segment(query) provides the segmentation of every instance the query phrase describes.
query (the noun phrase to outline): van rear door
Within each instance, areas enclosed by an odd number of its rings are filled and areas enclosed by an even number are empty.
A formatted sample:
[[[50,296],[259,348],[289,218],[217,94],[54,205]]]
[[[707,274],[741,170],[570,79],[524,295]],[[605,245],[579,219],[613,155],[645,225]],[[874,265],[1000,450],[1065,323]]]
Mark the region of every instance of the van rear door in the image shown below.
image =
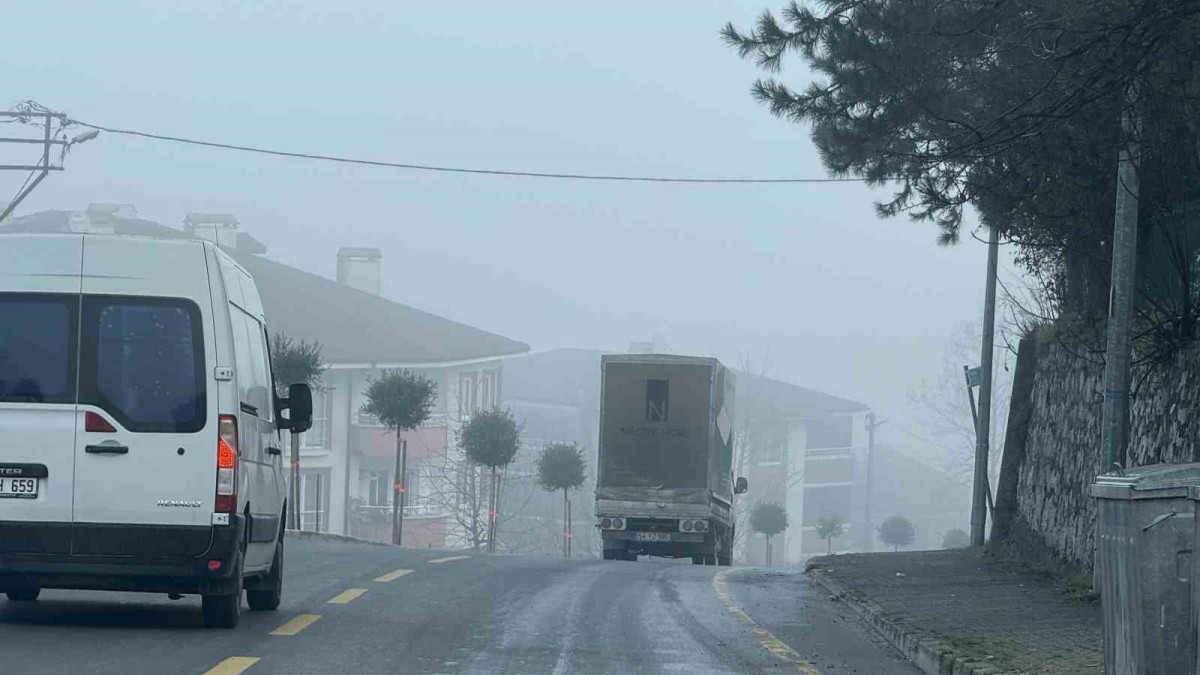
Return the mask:
[[[70,553],[75,436],[76,342],[79,302],[82,237],[74,236],[34,236],[8,235],[0,246],[0,553]]]
[[[215,387],[210,387],[207,364],[215,363],[208,275],[202,244],[190,241],[175,242],[86,235],[85,239],[82,282],[80,389],[77,429],[74,553],[84,555],[194,556],[203,553],[209,545],[215,492],[217,435]],[[93,414],[93,429],[88,431],[88,413]],[[111,430],[94,421],[99,415]]]

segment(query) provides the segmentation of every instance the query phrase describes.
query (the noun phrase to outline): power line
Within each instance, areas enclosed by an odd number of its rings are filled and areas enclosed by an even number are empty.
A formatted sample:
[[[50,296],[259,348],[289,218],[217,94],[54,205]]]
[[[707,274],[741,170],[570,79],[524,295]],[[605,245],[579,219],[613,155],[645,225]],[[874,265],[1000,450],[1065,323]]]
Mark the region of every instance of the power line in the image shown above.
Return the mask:
[[[961,452],[962,448],[956,449],[936,442],[907,430],[902,427],[893,424],[893,427],[902,433],[927,444],[938,448],[952,452]]]
[[[866,182],[865,178],[692,178],[661,176],[640,176],[542,172],[490,169],[479,169],[370,160],[267,149],[257,147],[199,140],[103,126],[71,118],[67,122],[108,133],[133,136],[157,140],[276,156],[351,164],[435,172],[575,180],[700,184],[788,184]]]

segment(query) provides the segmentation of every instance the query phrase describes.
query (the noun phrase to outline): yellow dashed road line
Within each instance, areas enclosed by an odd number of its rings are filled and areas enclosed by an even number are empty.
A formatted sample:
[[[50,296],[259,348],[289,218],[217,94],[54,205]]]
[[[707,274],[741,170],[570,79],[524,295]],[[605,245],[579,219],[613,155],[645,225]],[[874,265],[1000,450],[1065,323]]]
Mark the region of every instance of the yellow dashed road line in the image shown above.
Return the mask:
[[[319,619],[321,615],[307,614],[302,614],[295,617],[275,630],[270,635],[287,636],[295,635]]]
[[[470,559],[470,556],[452,556],[450,557],[440,558],[427,561],[430,564],[438,564],[460,560]]]
[[[366,589],[352,588],[341,593],[327,601],[327,604],[346,604],[354,600],[362,595],[366,592]]]
[[[724,570],[715,575],[712,582],[717,596],[726,606],[727,610],[745,624],[771,654],[783,661],[795,666],[797,670],[805,675],[821,675],[820,671],[806,661],[795,651],[769,631],[757,625],[751,617],[735,603],[725,583],[725,578],[732,570]]]
[[[394,581],[394,580],[407,575],[414,571],[410,569],[399,569],[375,578],[374,581],[384,583]]]
[[[256,657],[247,657],[237,656],[228,658],[223,661],[213,668],[207,671],[204,675],[239,675],[260,660]]]

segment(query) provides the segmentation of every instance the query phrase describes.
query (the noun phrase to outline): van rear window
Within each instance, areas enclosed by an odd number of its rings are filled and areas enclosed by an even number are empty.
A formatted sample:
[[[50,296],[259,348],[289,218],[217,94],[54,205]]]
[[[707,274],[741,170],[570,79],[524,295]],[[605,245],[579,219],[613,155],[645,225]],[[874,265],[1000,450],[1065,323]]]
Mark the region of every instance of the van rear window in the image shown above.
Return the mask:
[[[30,293],[0,293],[0,402],[73,403],[75,395],[75,375],[76,357],[75,344],[78,298],[74,295]]]
[[[201,320],[198,308],[190,301],[175,299],[87,296],[83,308],[81,402],[97,405],[113,415],[126,428],[135,432],[188,433],[198,431],[205,426],[206,398]]]

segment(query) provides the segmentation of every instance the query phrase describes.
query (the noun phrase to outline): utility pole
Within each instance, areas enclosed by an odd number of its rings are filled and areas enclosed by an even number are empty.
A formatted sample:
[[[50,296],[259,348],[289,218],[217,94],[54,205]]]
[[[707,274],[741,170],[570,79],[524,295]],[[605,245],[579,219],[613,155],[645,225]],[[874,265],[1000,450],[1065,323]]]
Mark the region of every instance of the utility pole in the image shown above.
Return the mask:
[[[872,411],[867,413],[867,417],[865,426],[868,433],[868,441],[865,485],[865,537],[864,551],[873,552],[874,536],[872,513],[873,460],[875,445],[875,430],[884,424],[884,421],[877,421],[875,413]]]
[[[969,366],[965,365],[963,367],[966,382],[966,386],[973,422],[973,428],[977,435],[979,432],[979,422],[978,413],[973,390],[979,383],[973,381],[972,371]],[[989,518],[991,517],[994,525],[995,518],[993,498],[989,479],[986,485],[986,494]],[[977,375],[980,379],[982,376],[982,370],[978,369]]]
[[[100,131],[93,129],[86,131],[70,139],[61,137],[64,130],[70,123],[64,114],[51,111],[40,106],[31,105],[24,109],[9,111],[0,111],[0,118],[9,118],[15,121],[27,124],[34,124],[33,120],[40,119],[43,130],[43,138],[13,137],[0,138],[0,144],[33,145],[41,145],[41,156],[36,164],[0,164],[0,170],[29,171],[31,180],[27,179],[25,184],[10,203],[0,207],[0,224],[4,223],[22,201],[46,178],[50,171],[64,171],[61,157],[58,165],[52,164],[51,149],[56,146],[61,147],[63,157],[71,146],[94,139]],[[56,120],[58,124],[57,130],[53,127]]]
[[[1121,119],[1122,139],[1118,163],[1110,293],[1107,325],[1101,435],[1102,455],[1102,472],[1125,467],[1129,435],[1130,329],[1136,286],[1136,272],[1138,220],[1140,144],[1138,122],[1132,107],[1136,98],[1136,88],[1131,84],[1126,93],[1126,107]]]
[[[994,225],[989,228],[988,254],[983,333],[981,349],[981,381],[979,401],[979,416],[976,432],[976,446],[971,517],[971,546],[980,547],[984,545],[986,537],[986,494],[989,490],[988,472],[989,436],[991,425],[993,358],[994,344],[995,309],[998,259],[998,231]]]

